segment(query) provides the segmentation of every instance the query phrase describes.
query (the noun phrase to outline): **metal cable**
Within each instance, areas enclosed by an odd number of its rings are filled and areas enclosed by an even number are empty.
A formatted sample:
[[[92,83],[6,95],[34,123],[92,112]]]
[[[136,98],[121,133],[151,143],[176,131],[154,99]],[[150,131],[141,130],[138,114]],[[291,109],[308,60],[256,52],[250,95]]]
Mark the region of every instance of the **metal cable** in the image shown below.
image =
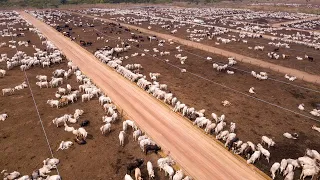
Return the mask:
[[[23,71],[29,88],[33,101],[33,102],[35,106],[38,117],[43,131],[48,147],[52,158],[54,158],[52,149],[50,144],[44,127],[43,122],[40,115],[37,105],[36,101],[35,100],[33,92],[31,88],[27,74],[25,70],[25,68]],[[58,169],[58,165],[56,165],[55,169],[56,169],[59,176],[60,176],[59,170]],[[14,40],[12,34],[11,33],[11,38],[13,42]],[[15,47],[17,53],[18,51],[18,50],[16,46]],[[8,24],[7,26],[8,30],[9,30]],[[21,18],[23,19],[22,16]]]
[[[268,80],[276,81],[277,82],[282,83],[293,86],[303,89],[311,91],[318,93],[320,93],[320,91],[312,89],[302,86],[301,86],[291,83],[276,79],[272,78],[271,79],[268,75]],[[212,60],[209,60],[202,56],[188,51],[184,51],[182,52],[187,52],[187,53],[198,57],[207,61],[212,61],[210,62],[216,63],[220,65],[224,65],[225,63],[220,62]],[[243,72],[250,74],[251,74],[251,72],[231,66],[228,67],[228,68],[237,70]],[[184,45],[179,45],[181,46],[185,46],[185,47],[189,48],[188,46]],[[174,45],[168,44],[171,46],[172,46]]]
[[[300,113],[289,109],[278,105],[267,101],[242,92],[235,89],[231,88],[227,86],[216,82],[201,76],[197,74],[193,73],[187,71],[186,73],[188,73],[192,75],[197,77],[215,84],[232,91],[254,99],[261,102],[271,105],[278,108],[304,117],[315,121],[320,122],[320,120]],[[166,63],[167,64],[171,66],[180,70],[183,69],[176,65],[169,63],[164,60],[157,57],[154,57],[152,54],[144,52],[143,50],[137,47],[133,46],[135,48],[147,54],[156,59]],[[95,28],[93,29],[100,33],[115,40],[116,41],[120,41],[117,38],[109,36]]]
[[[181,21],[178,23],[182,23],[181,22],[190,24],[204,27],[211,28],[222,28],[227,29],[232,31],[230,32],[234,32],[235,31],[239,33],[243,32],[246,33],[256,34],[258,33],[249,32],[241,30],[233,29],[225,27],[216,26],[212,25],[209,25],[194,23],[186,21]],[[172,21],[179,22],[173,19],[158,17],[154,16],[151,18],[163,19],[161,20],[168,21]],[[288,40],[287,38],[274,36],[273,37],[280,41]],[[305,51],[301,51],[293,49],[288,49],[286,50],[300,52],[304,54],[307,52]],[[312,52],[308,52],[308,54],[319,55],[316,53]],[[150,16],[141,15],[141,16],[150,18]],[[266,44],[259,43],[259,42],[255,44],[265,45]],[[291,41],[295,41],[297,40],[293,40]],[[271,35],[267,35],[270,36],[271,38]],[[271,39],[266,39],[269,40]],[[303,42],[302,40],[301,42]]]
[[[276,82],[283,83],[287,85],[289,85],[299,88],[306,90],[312,91],[318,93],[320,93],[320,91],[309,88],[302,86],[297,85],[289,82],[287,82],[280,80],[268,77],[268,80],[271,80]],[[209,61],[222,65],[224,65],[224,63],[219,62],[211,60],[207,60],[205,57],[192,53],[188,51],[183,51],[193,55],[198,57],[203,58],[208,61]],[[233,67],[229,67],[229,68],[244,72],[250,74],[251,74],[251,72],[237,68]],[[182,46],[183,48],[183,46],[187,47],[187,45],[184,45],[180,44],[180,46]],[[170,44],[168,44],[171,46],[174,46]],[[102,18],[101,20],[103,20]]]

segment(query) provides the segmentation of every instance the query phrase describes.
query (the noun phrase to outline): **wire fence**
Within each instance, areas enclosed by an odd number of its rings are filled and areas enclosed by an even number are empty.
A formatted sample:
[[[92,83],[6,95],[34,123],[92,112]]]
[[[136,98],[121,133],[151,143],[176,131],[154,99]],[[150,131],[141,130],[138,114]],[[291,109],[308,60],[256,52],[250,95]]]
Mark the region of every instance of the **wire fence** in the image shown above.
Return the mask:
[[[42,119],[39,112],[38,106],[36,102],[35,97],[30,84],[28,76],[24,68],[23,70],[26,81],[27,84],[29,88],[31,96],[32,96],[33,101],[39,121],[40,122],[43,133],[44,136],[50,153],[52,158],[54,158],[53,151],[50,144],[46,131],[44,127]],[[60,176],[59,169],[58,170],[58,166],[57,164],[55,168],[59,176]],[[14,41],[13,36],[13,32],[11,32],[11,37],[12,41]],[[17,46],[16,48],[15,46],[16,52],[18,52]],[[7,25],[8,30],[9,30],[9,26]]]
[[[250,32],[239,30],[223,27],[219,26],[209,25],[202,24],[189,22],[187,21],[177,21],[173,19],[159,17],[155,17],[166,21],[170,21],[170,22],[174,21],[178,23],[186,23],[190,24],[204,27],[209,28],[222,28],[230,30],[231,32],[238,33],[244,32],[245,33],[258,34],[256,33]],[[317,55],[315,56],[319,55],[319,53],[313,52],[304,51],[293,49],[288,49],[286,50],[298,52],[304,55],[304,54],[308,53],[307,54]],[[276,41],[277,40],[281,41],[288,40],[287,38],[278,37],[270,35],[267,35],[267,37],[271,37],[265,39],[271,40],[272,37],[273,39],[274,37]],[[262,45],[266,45],[264,44],[259,42],[255,42],[255,44]],[[150,16],[140,15],[142,16],[150,18]],[[296,41],[299,42],[301,41]],[[155,18],[154,16],[153,18]]]
[[[203,79],[203,78],[207,81],[209,81],[215,84],[223,87],[233,91],[239,93],[248,97],[252,97],[251,96],[247,94],[236,90],[228,87],[224,85],[217,83],[211,80],[205,78],[194,73],[187,72],[187,73],[191,73],[190,74],[198,77]],[[117,107],[120,113],[120,118],[121,116],[124,120],[125,117],[129,117],[130,118],[129,114],[126,113],[121,107],[116,104],[115,104]],[[156,59],[166,63],[175,68],[178,68],[180,70],[183,68],[180,68],[180,67],[170,63],[168,63],[164,60],[157,57],[154,57]],[[104,34],[99,31],[100,30],[94,29],[98,32],[102,34],[107,37],[109,37],[115,40],[116,41],[122,41],[112,37]],[[288,109],[284,109],[280,106],[274,106],[279,108],[281,109],[286,110]],[[300,114],[290,110],[288,111],[291,112],[295,114]],[[144,53],[147,54],[153,57],[151,53]],[[143,50],[139,48],[136,49],[138,49],[143,52]],[[261,102],[268,103],[267,101],[263,101]],[[257,98],[256,100],[260,100],[259,101],[261,100]],[[309,118],[307,115],[306,118]],[[132,47],[136,48],[135,46]],[[271,104],[269,105],[274,105],[272,104]]]
[[[235,89],[231,88],[227,86],[216,82],[207,78],[201,76],[197,74],[188,71],[185,73],[189,73],[189,74],[197,77],[209,82],[227,89],[237,93],[261,102],[275,107],[293,114],[299,115],[308,119],[314,120],[315,121],[320,122],[320,120],[295,111],[289,109],[281,106],[256,97],[242,92]],[[151,54],[147,52],[144,52],[144,50],[137,47],[133,45],[132,47],[154,58],[155,59],[163,62],[174,68],[179,69],[180,71],[184,68],[181,68],[178,66],[168,62],[166,62],[166,60],[158,58],[157,56],[155,57]],[[119,41],[122,42],[122,39],[118,39],[118,38],[107,35],[104,33],[95,28],[93,29],[98,32],[104,36],[110,38],[115,41]],[[132,44],[132,42],[127,42],[126,40],[126,43],[128,43]]]
[[[280,83],[286,84],[292,86],[306,90],[318,93],[320,93],[320,91],[313,89],[302,86],[288,82],[283,81],[278,79],[273,78],[269,76],[268,75],[268,80],[274,81]],[[187,53],[195,56],[200,58],[202,60],[210,61],[210,62],[219,64],[220,65],[224,65],[225,63],[217,61],[211,60],[209,60],[205,57],[198,54],[193,53],[189,51],[184,50],[183,52],[187,52]],[[229,66],[228,68],[232,69],[249,74],[251,74],[251,72],[243,69],[237,68],[233,66]],[[219,54],[219,53],[216,52],[209,49],[202,48],[204,49],[201,50],[211,52],[215,54]],[[183,46],[190,46],[195,48],[199,48],[195,46],[190,44],[184,45],[181,44],[183,48]],[[220,55],[224,56],[228,56],[228,55],[224,55],[222,54],[224,53],[220,52]],[[244,60],[244,58],[240,58],[240,61],[243,62]],[[254,64],[260,67],[261,67],[261,64]],[[269,65],[269,68],[267,69],[273,70]],[[253,61],[249,61],[250,64],[253,64],[252,62]],[[170,44],[169,44],[169,46],[174,46]],[[229,55],[230,56],[228,57],[232,57],[232,55]],[[279,69],[276,71],[279,72]],[[180,43],[179,40],[178,43]],[[317,82],[317,81],[318,80],[314,81]],[[309,65],[308,67],[310,67]]]
[[[130,117],[125,111],[118,106],[117,106],[119,109],[121,115],[119,116],[123,118],[126,117]],[[115,40],[116,41],[122,41],[120,40],[119,40],[113,37],[106,35],[103,33],[102,34],[107,37],[109,37]],[[169,63],[166,64],[170,64],[172,67],[177,68],[181,70],[181,68],[173,64]],[[213,83],[218,84],[216,85],[225,86],[223,87],[227,88],[229,87],[220,84],[213,81],[209,80],[210,81]],[[155,59],[165,62],[165,60],[155,57],[154,57]],[[204,78],[196,74],[192,73],[189,73],[195,76],[198,76],[200,78]],[[247,96],[249,95],[242,92],[237,92]],[[150,53],[144,53],[147,54],[153,57]],[[97,32],[101,33],[99,30],[95,29]],[[143,51],[142,49],[138,48],[136,49],[140,49],[138,50]],[[282,106],[278,107],[278,108],[282,108],[280,107]],[[229,89],[233,90],[232,88]],[[134,46],[133,46],[133,47],[137,48]],[[206,80],[208,80],[207,78]]]
[[[306,87],[295,84],[277,79],[273,78],[268,76],[268,80],[271,80],[275,82],[281,83],[299,88],[306,90],[311,91],[318,93],[320,93],[320,91]],[[199,46],[197,46],[192,43],[188,43],[187,40],[182,39],[183,43],[177,38],[176,37],[173,39],[183,47],[184,46],[195,47],[193,48],[199,49]],[[219,54],[223,56],[228,56],[230,57],[234,55],[228,54],[227,53],[227,52],[222,53],[220,50],[220,53],[216,52],[212,48],[206,47],[208,48],[202,48],[201,50],[216,54]],[[183,51],[186,52],[189,54],[191,54],[204,60],[207,60],[206,58],[206,57],[187,51]],[[250,74],[252,73],[248,71],[238,68],[233,67],[229,67],[229,68],[243,72]],[[280,70],[279,69],[271,68],[271,66],[269,66],[268,69],[278,72],[280,72]],[[224,65],[224,63],[212,60],[208,60],[209,61],[222,65]],[[261,67],[261,64],[253,63],[251,60],[249,63],[253,65],[255,65]],[[243,57],[239,59],[241,60],[239,61],[244,62],[244,60],[245,56],[241,55],[238,56]],[[105,21],[105,19],[101,18],[99,18],[100,20]],[[143,30],[145,29],[139,28],[139,30]],[[314,83],[318,83],[317,79]],[[174,46],[170,44],[168,44],[171,46]],[[249,62],[247,60],[246,63],[248,63]],[[127,24],[122,24],[125,25]],[[187,44],[185,45],[182,44]],[[302,79],[304,78],[303,76]]]

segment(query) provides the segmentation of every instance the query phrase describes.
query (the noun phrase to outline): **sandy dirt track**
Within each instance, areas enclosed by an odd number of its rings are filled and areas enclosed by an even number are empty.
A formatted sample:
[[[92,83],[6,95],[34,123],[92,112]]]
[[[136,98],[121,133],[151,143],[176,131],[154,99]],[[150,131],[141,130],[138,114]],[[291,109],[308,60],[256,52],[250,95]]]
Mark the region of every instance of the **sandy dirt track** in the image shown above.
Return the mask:
[[[108,22],[119,24],[130,29],[135,29],[147,34],[154,35],[161,38],[166,39],[171,39],[176,42],[181,44],[184,45],[203,50],[211,53],[218,54],[228,57],[235,57],[237,60],[264,68],[265,68],[285,74],[288,74],[296,76],[299,79],[309,82],[313,83],[320,84],[320,76],[316,75],[313,75],[302,71],[278,65],[264,61],[259,59],[253,58],[239,54],[228,51],[214,47],[195,42],[187,40],[170,35],[156,32],[152,31],[136,26],[126,24],[104,18],[95,17],[95,16],[81,14],[72,12],[72,13],[83,16],[94,18]],[[265,38],[271,39],[273,36],[264,35]],[[236,31],[238,30],[233,30]]]
[[[317,17],[313,17],[300,20],[297,20],[284,22],[272,24],[272,27],[281,27],[282,24],[286,25],[289,24],[297,23],[302,22],[306,20],[316,20],[320,19],[320,16],[315,16]],[[320,30],[307,30],[294,28],[286,27],[286,29],[294,30],[299,31],[311,33],[309,32],[320,32]]]
[[[202,132],[194,128],[191,124],[169,109],[162,105],[152,97],[147,95],[141,90],[113,71],[100,62],[90,53],[75,43],[66,38],[56,31],[44,23],[36,19],[30,15],[24,12],[20,12],[21,16],[31,23],[37,28],[51,41],[71,60],[88,76],[93,79],[96,84],[113,99],[115,103],[123,109],[138,125],[164,149],[170,150],[170,154],[181,166],[186,172],[197,179],[203,180],[204,179],[238,179],[255,180],[268,178],[262,174],[253,166],[248,166],[244,161],[239,159],[211,139]]]
[[[291,21],[283,22],[272,24],[272,27],[281,27],[282,24],[286,25],[289,24],[298,23],[303,21],[312,20],[316,20],[320,18],[319,16],[314,16],[316,17],[305,18],[307,19],[302,19]]]

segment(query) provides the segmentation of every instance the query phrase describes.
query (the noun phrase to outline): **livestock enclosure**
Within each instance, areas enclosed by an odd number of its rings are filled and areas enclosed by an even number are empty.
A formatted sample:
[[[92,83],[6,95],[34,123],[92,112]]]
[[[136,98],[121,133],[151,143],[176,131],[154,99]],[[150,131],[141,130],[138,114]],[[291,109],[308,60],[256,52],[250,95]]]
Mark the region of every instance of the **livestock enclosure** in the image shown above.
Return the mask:
[[[6,113],[8,116],[6,120],[1,122],[0,131],[1,153],[0,170],[6,169],[8,173],[15,171],[21,172],[21,175],[31,175],[32,172],[42,167],[43,161],[47,158],[53,158],[50,149],[52,149],[53,157],[60,159],[58,166],[59,173],[64,179],[104,179],[108,178],[115,179],[122,179],[127,172],[126,165],[136,158],[143,158],[145,163],[141,168],[142,177],[148,177],[146,162],[150,160],[156,169],[156,161],[159,157],[154,154],[145,155],[141,150],[137,142],[133,142],[132,134],[132,130],[128,129],[124,147],[119,146],[118,134],[122,129],[122,120],[127,117],[122,117],[112,124],[111,128],[111,132],[105,135],[101,134],[100,127],[104,124],[101,118],[107,114],[99,104],[97,96],[86,102],[81,102],[81,97],[75,102],[61,108],[51,107],[47,104],[47,100],[52,99],[58,99],[55,96],[57,88],[49,88],[43,87],[40,89],[36,84],[37,80],[36,75],[44,75],[51,78],[53,72],[58,69],[68,69],[68,61],[64,58],[61,63],[52,64],[48,67],[42,68],[42,65],[33,65],[25,71],[26,75],[21,71],[19,67],[14,67],[6,72],[5,76],[0,78],[0,88],[2,89],[17,86],[23,82],[28,82],[29,87],[19,90],[15,90],[13,95],[6,94],[0,97],[0,114]],[[1,13],[1,23],[6,22],[9,28],[9,33],[4,36],[0,37],[0,42],[8,44],[1,47],[1,54],[7,54],[8,59],[12,57],[19,51],[26,53],[26,56],[33,56],[37,49],[44,52],[48,48],[41,41],[36,33],[28,30],[33,27],[29,25],[17,14],[9,13]],[[84,128],[88,131],[87,143],[83,145],[78,145],[74,140],[75,136],[70,132],[65,132],[63,124],[58,128],[51,122],[54,118],[62,116],[65,114],[73,114],[77,108],[85,111],[76,124],[68,123],[70,127],[79,128],[81,122],[87,120],[91,123]],[[71,85],[73,91],[77,90],[80,84],[76,80],[76,75],[71,75],[68,79],[64,79],[61,87],[66,88],[67,84]],[[56,151],[61,141],[71,141],[74,143],[69,149],[65,150]],[[155,179],[167,179],[163,173],[159,173],[155,168]],[[7,69],[7,63],[4,61],[0,63],[0,69]],[[10,34],[21,33],[25,35],[20,37],[16,36],[11,37]],[[5,24],[1,24],[1,31],[8,29]],[[18,45],[18,42],[26,42],[27,46],[23,45]],[[57,174],[58,172],[53,169],[50,175]],[[14,43],[17,49],[11,47]],[[37,114],[36,106],[40,113]]]
[[[179,114],[203,133],[212,138],[213,143],[225,144],[227,150],[256,167],[272,179],[299,179],[300,174],[306,175],[306,179],[318,179],[320,170],[320,83],[320,16],[314,14],[262,11],[255,11],[247,9],[219,8],[186,8],[169,6],[149,7],[137,7],[76,9],[62,10],[34,10],[26,12],[50,26],[91,53],[108,68],[121,75],[145,91],[144,96],[152,96],[175,113]],[[151,161],[155,171],[155,179],[171,179],[157,168],[161,168],[176,180],[188,180],[181,171],[173,170],[170,163],[159,163],[159,155],[152,153],[145,154],[143,150],[157,148],[156,143],[150,139],[133,141],[134,137],[143,137],[139,127],[124,114],[100,88],[75,65],[39,31],[26,21],[15,11],[2,11],[0,15],[0,50],[1,54],[0,65],[0,79],[0,88],[4,90],[0,100],[0,133],[1,151],[6,152],[0,158],[0,170],[4,169],[8,172],[18,171],[22,175],[29,174],[43,166],[43,160],[54,157],[60,160],[56,168],[51,168],[51,175],[57,174],[65,179],[76,177],[80,179],[131,179],[125,174],[130,174],[134,179],[135,173],[128,173],[127,169],[136,158],[144,158],[144,164],[140,166],[142,177],[147,180],[151,174],[147,169],[147,161]],[[186,40],[191,44],[195,42],[278,65],[293,73],[284,74],[271,68],[264,68],[221,53],[211,53],[200,47],[184,45],[170,39],[163,39],[152,34],[152,32],[168,35]],[[295,77],[299,73],[315,76],[315,82],[311,83]],[[61,141],[72,141],[73,145],[68,149],[56,151]],[[104,135],[100,127],[109,124],[112,130]],[[125,132],[124,147],[120,146],[122,130]],[[66,117],[60,127],[55,126],[57,121]],[[39,75],[47,76],[49,82],[40,80]],[[56,86],[54,81],[63,78],[63,83]],[[150,30],[150,34],[143,33],[138,28]],[[42,83],[48,83],[49,87],[38,87]],[[83,144],[75,142],[75,138],[82,140]],[[80,110],[84,110],[83,116],[76,113]],[[129,29],[125,24],[137,26]],[[80,132],[81,127],[85,129],[85,133]],[[57,100],[59,109],[53,102]]]
[[[268,22],[267,24],[251,23],[246,21],[257,19],[266,19],[268,18],[277,20],[281,18],[284,21],[297,20],[309,18],[317,20],[318,16],[310,14],[300,14],[280,12],[273,13],[255,12],[248,10],[219,9],[215,11],[209,8],[200,11],[196,8],[161,8],[139,9],[138,8],[127,10],[101,9],[75,10],[83,14],[89,14],[98,17],[103,17],[117,21],[142,27],[146,29],[149,28],[154,31],[169,34],[173,34],[178,37],[224,49],[241,54],[288,67],[301,70],[313,74],[319,74],[319,68],[320,66],[318,61],[313,62],[297,60],[297,56],[304,58],[305,54],[319,60],[319,32],[306,32],[293,29],[288,29],[284,27],[273,27],[274,22]],[[279,51],[275,52],[280,56],[278,58],[268,57],[268,54],[278,47]],[[193,22],[193,17],[198,17],[204,20],[205,24],[201,25]],[[262,46],[263,50],[253,50],[258,46]],[[263,38],[259,38],[254,34],[261,34]],[[316,46],[310,46],[310,43],[314,43]],[[293,43],[296,39],[300,42]],[[299,28],[303,29],[303,25]],[[227,39],[227,42],[222,41]]]
[[[300,103],[309,104],[310,109],[316,108],[316,105],[319,100],[318,89],[317,85],[309,84],[299,81],[294,81],[300,85],[295,86],[289,85],[277,79],[282,79],[283,75],[273,72],[268,72],[268,76],[277,80],[275,81],[262,81],[256,80],[249,72],[253,70],[258,72],[266,70],[260,68],[240,63],[236,64],[235,75],[229,75],[224,72],[219,72],[212,70],[212,62],[226,63],[227,58],[218,56],[183,46],[180,46],[183,51],[179,52],[176,48],[179,44],[164,43],[164,46],[159,46],[159,40],[148,40],[148,36],[115,24],[101,21],[97,19],[81,16],[67,12],[58,12],[53,12],[61,15],[61,18],[56,18],[40,13],[36,15],[42,19],[53,27],[62,26],[65,22],[72,21],[74,25],[70,34],[70,38],[75,38],[76,42],[84,41],[86,42],[90,41],[93,45],[83,46],[93,53],[98,49],[105,47],[117,47],[122,41],[127,39],[126,43],[130,44],[133,48],[125,52],[121,53],[120,57],[125,57],[122,62],[122,66],[140,64],[143,68],[134,68],[136,73],[141,73],[147,75],[152,72],[161,73],[159,81],[168,85],[169,91],[173,93],[179,99],[187,105],[199,109],[205,108],[209,112],[220,112],[217,114],[224,114],[237,124],[237,136],[241,139],[248,141],[259,142],[262,135],[266,135],[277,139],[277,145],[274,149],[270,149],[272,156],[269,164],[264,160],[257,162],[257,166],[268,172],[271,164],[284,158],[297,158],[304,154],[306,147],[314,149],[319,149],[319,145],[316,140],[319,135],[317,131],[309,131],[316,121],[310,120],[300,120],[304,117],[267,104],[242,95],[238,92],[246,92],[248,87],[254,86],[259,95],[256,95],[252,98],[258,98],[291,110],[295,110]],[[295,132],[299,134],[299,139],[294,141],[289,141],[281,135],[285,132]],[[185,64],[181,64],[180,60],[174,56],[178,53],[189,56]],[[225,100],[231,101],[232,106],[228,107],[222,107],[221,102]],[[159,56],[159,52],[172,52],[168,55]],[[135,38],[131,33],[137,34],[138,41],[132,40]],[[181,73],[179,69],[186,69],[188,73]],[[211,57],[213,61],[208,61],[205,57]],[[308,116],[309,112],[302,114]],[[69,31],[65,29],[60,32]],[[294,122],[295,126],[290,125]]]

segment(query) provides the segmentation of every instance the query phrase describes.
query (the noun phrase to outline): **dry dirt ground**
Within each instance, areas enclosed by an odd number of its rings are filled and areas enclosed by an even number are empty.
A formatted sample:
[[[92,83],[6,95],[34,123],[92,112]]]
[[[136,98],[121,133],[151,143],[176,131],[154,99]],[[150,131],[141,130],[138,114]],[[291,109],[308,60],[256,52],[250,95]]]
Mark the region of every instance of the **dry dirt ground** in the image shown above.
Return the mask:
[[[278,60],[270,59],[267,55],[267,53],[273,51],[276,47],[267,44],[272,41],[270,40],[259,38],[254,39],[250,38],[244,38],[248,40],[248,45],[241,42],[233,42],[226,44],[215,45],[216,40],[205,40],[201,41],[201,43],[226,50],[262,60],[283,66],[307,72],[311,74],[315,74],[319,75],[320,69],[320,54],[318,50],[301,45],[293,44],[295,43],[290,44],[290,49],[281,48],[278,54],[282,55],[283,54],[289,55],[290,57],[286,59],[279,58]],[[190,34],[186,32],[186,29],[207,29],[200,26],[196,26],[192,28],[186,26],[178,29],[178,32],[174,35],[180,38],[187,39]],[[171,34],[170,31],[164,29],[159,25],[151,25],[153,31],[167,34]],[[306,60],[300,61],[296,60],[296,56],[303,57],[307,54],[315,59],[312,63]],[[263,46],[265,47],[264,51],[256,51],[248,49],[249,45],[250,47],[259,46]],[[232,39],[227,35],[234,35],[237,39],[240,34],[230,32],[226,34],[221,35],[219,37]],[[279,30],[276,33],[292,34],[297,32],[293,30],[291,31]],[[123,17],[125,16],[116,15],[112,16],[107,14],[101,17],[108,18]],[[142,25],[134,24],[146,29],[150,24],[142,21]],[[309,33],[301,33],[307,35]],[[173,25],[179,23],[172,23]],[[134,15],[129,17],[135,17]],[[222,26],[218,24],[217,26]]]
[[[259,81],[255,79],[250,75],[239,71],[233,76],[212,70],[212,62],[181,52],[184,55],[189,55],[185,65],[181,65],[178,60],[174,58],[174,54],[178,53],[175,49],[176,44],[170,47],[167,43],[164,47],[158,47],[156,41],[147,42],[146,35],[137,33],[143,37],[144,41],[139,42],[140,49],[149,49],[151,55],[152,48],[157,48],[161,51],[170,51],[172,55],[163,57],[158,56],[155,58],[148,55],[132,57],[124,61],[124,65],[128,64],[137,63],[141,64],[143,68],[140,72],[147,75],[151,72],[158,72],[161,74],[159,81],[168,85],[170,91],[184,103],[197,109],[205,108],[208,113],[207,116],[212,112],[226,115],[228,123],[233,122],[237,124],[237,134],[241,140],[246,141],[250,140],[255,143],[260,143],[262,134],[273,138],[276,142],[276,146],[270,149],[271,155],[271,159],[269,165],[263,157],[255,165],[268,174],[271,166],[274,162],[279,161],[283,158],[295,158],[303,156],[306,148],[320,149],[320,144],[318,140],[320,136],[318,132],[311,130],[311,126],[315,124],[319,126],[320,124],[302,116],[290,113],[281,109],[242,95],[222,86],[226,86],[237,90],[246,93],[250,87],[255,87],[257,94],[253,96],[262,99],[297,112],[297,105],[303,102],[306,106],[307,112],[299,112],[305,115],[309,115],[308,111],[312,109],[316,103],[320,103],[319,86],[299,81],[294,82],[295,85],[302,85],[318,91],[306,90],[282,83],[269,80],[267,81]],[[80,19],[84,23],[94,23],[94,27],[76,27],[71,25],[72,29],[72,36],[77,37],[76,42],[80,40],[90,41],[94,44],[86,48],[91,52],[95,52],[97,48],[108,46],[114,47],[121,42],[116,39],[126,39],[131,37],[130,33],[125,31],[123,27],[113,26],[107,23],[103,24],[99,21],[94,21],[88,18],[73,15],[62,17],[63,21],[55,20],[57,24],[64,25],[65,20],[75,18],[77,23]],[[210,56],[216,61],[225,62],[225,58],[190,48],[183,47],[183,51],[188,51],[205,57]],[[240,69],[250,70],[254,70],[258,72],[267,70],[245,64],[239,63],[235,66]],[[300,134],[298,140],[294,140],[286,139],[281,135],[285,132],[296,133]],[[143,53],[142,51],[132,48],[133,49],[119,56],[129,56],[136,52]],[[227,99],[233,104],[229,107],[223,107],[220,102]],[[279,79],[283,76],[275,72],[267,72],[274,78]],[[180,69],[174,68],[170,64],[187,69],[188,73],[180,73]],[[105,38],[102,40],[96,40],[97,34]],[[165,59],[170,59],[169,63],[162,61],[156,58]],[[189,73],[197,74],[207,79],[199,78]],[[296,176],[301,175],[298,169]],[[134,48],[136,44],[131,44]]]
[[[159,156],[152,154],[145,155],[140,149],[137,142],[133,142],[131,128],[128,132],[124,147],[119,146],[118,134],[122,129],[122,119],[112,125],[112,129],[111,133],[105,136],[101,135],[100,127],[104,124],[101,119],[105,114],[97,99],[82,103],[81,100],[75,103],[59,109],[52,108],[45,102],[49,99],[56,99],[54,95],[58,88],[46,88],[40,89],[36,84],[36,75],[42,74],[51,77],[54,70],[61,68],[67,70],[67,64],[66,61],[58,65],[51,65],[50,68],[33,67],[26,71],[37,106],[51,147],[53,151],[53,156],[59,159],[60,163],[58,167],[60,174],[64,179],[81,179],[85,180],[92,179],[122,179],[126,173],[126,164],[136,158],[143,158],[146,162],[150,159],[155,167]],[[10,172],[15,170],[23,174],[31,174],[33,170],[41,168],[43,160],[51,156],[33,101],[29,88],[27,88],[20,91],[16,91],[14,95],[8,96],[0,96],[0,114],[7,113],[9,117],[4,121],[0,123],[0,160],[0,170],[6,169]],[[74,136],[72,133],[64,131],[64,127],[57,128],[52,122],[55,117],[59,117],[65,114],[73,114],[76,109],[82,109],[85,113],[81,116],[80,121],[89,120],[90,124],[86,129],[89,134],[86,145],[82,145],[74,144],[70,149],[61,151],[56,151],[60,142],[68,140],[73,141]],[[0,78],[0,89],[12,87],[22,83],[25,79],[24,72],[23,73],[18,66],[13,69],[8,71],[4,78]],[[31,40],[31,45],[36,45],[39,49],[44,49],[37,35],[25,30],[26,37],[15,38],[16,41],[23,40]],[[64,81],[63,88],[68,82],[73,88],[79,89],[74,75],[69,79]],[[15,49],[4,47],[0,47],[0,53],[7,53],[9,58],[15,53]],[[34,50],[32,46],[26,47],[17,45],[18,49],[23,51],[33,56]],[[162,171],[160,174],[155,168],[156,179],[167,179]],[[143,177],[147,179],[146,163],[141,168]],[[6,42],[11,39],[8,37],[0,37],[0,42]],[[6,69],[6,62],[0,63],[0,69]],[[6,27],[1,25],[0,29],[4,29]],[[79,128],[78,123],[73,126]],[[51,173],[56,175],[56,170]]]

